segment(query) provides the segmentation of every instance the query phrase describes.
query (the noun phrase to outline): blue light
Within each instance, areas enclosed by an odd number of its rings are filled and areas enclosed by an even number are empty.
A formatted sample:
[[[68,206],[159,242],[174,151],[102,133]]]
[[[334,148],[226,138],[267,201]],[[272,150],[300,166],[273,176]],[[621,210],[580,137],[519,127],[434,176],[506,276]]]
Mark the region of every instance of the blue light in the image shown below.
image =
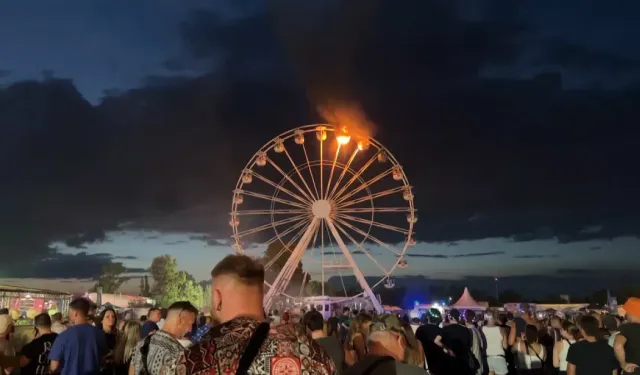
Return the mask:
[[[414,306],[416,306],[420,305],[419,301],[417,300],[414,301]]]

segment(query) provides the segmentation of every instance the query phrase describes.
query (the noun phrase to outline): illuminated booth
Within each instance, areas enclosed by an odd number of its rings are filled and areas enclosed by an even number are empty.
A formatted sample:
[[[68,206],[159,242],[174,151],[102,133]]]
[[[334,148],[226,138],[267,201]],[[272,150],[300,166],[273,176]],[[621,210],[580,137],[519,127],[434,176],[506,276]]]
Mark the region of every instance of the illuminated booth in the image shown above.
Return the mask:
[[[68,293],[43,289],[30,288],[8,285],[0,285],[0,308],[7,308],[16,325],[33,325],[33,320],[35,316],[43,312],[47,312],[51,315],[57,312],[66,314],[72,295]]]

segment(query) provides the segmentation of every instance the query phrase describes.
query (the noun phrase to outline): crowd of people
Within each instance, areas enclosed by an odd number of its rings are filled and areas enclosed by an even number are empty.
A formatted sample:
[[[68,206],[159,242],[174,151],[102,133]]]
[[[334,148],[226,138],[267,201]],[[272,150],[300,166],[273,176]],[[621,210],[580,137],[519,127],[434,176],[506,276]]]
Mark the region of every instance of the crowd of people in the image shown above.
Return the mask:
[[[623,305],[619,315],[591,313],[577,317],[537,316],[525,306],[515,315],[489,310],[483,315],[453,309],[443,316],[434,308],[418,319],[346,309],[326,320],[318,310],[303,311],[300,316],[273,311],[268,314],[263,309],[264,287],[264,269],[257,261],[243,255],[232,255],[223,259],[212,271],[211,316],[204,316],[188,301],[176,302],[166,309],[151,308],[145,317],[120,316],[112,308],[105,308],[96,316],[96,306],[86,299],[76,299],[69,304],[68,323],[59,315],[40,314],[35,319],[35,338],[16,354],[10,344],[12,332],[11,318],[0,310],[0,366],[3,373],[80,375],[97,374],[120,375],[210,374],[295,375],[377,375],[460,374],[464,375],[549,374],[592,375],[640,374],[640,299],[632,298]]]

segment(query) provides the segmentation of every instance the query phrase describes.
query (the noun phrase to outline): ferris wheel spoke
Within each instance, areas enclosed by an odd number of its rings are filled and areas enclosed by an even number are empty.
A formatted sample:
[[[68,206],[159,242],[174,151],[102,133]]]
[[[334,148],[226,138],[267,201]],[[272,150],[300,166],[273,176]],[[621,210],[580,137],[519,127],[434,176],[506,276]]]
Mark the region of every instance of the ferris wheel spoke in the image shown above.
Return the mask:
[[[266,183],[270,185],[276,189],[281,191],[296,199],[304,204],[311,204],[311,201],[296,194],[291,191],[280,184],[276,183],[254,171],[251,171],[251,174]],[[287,180],[292,181],[289,176],[285,176]],[[294,185],[299,189],[300,189],[298,185]]]
[[[407,235],[409,232],[409,230],[399,227],[391,225],[380,223],[379,222],[349,215],[338,213],[336,216],[344,220],[353,221],[364,224],[369,225],[388,230],[393,231]]]
[[[382,267],[376,259],[372,255],[372,254],[359,243],[340,225],[336,222],[333,223],[339,231],[360,250],[383,272],[385,276],[389,274],[389,271]]]
[[[236,194],[242,194],[256,198],[268,201],[273,201],[287,205],[304,209],[308,209],[308,204],[304,205],[300,203],[285,199],[277,197],[245,190],[236,190]]]
[[[239,210],[235,212],[236,216],[259,215],[268,215],[275,214],[273,215],[290,214],[304,214],[310,211],[307,209],[277,209],[273,210]]]
[[[361,235],[366,239],[370,239],[382,247],[387,249],[392,252],[397,256],[401,256],[401,251],[396,250],[394,247],[380,240],[376,237],[370,234],[365,232],[344,220],[339,218],[333,219],[340,224],[356,232]]]
[[[286,173],[270,158],[267,158],[267,161],[288,181],[304,196],[305,196],[307,203],[311,203],[315,200],[305,191]],[[295,167],[297,171],[297,167],[293,166]]]
[[[352,200],[345,203],[338,204],[338,210],[341,210],[342,208],[352,206],[366,201],[375,199],[379,198],[407,190],[405,186],[400,186],[395,188],[394,188],[375,193],[370,195]]]
[[[237,236],[241,238],[247,235],[254,234],[270,228],[274,228],[279,226],[292,223],[298,221],[303,220],[309,216],[305,215],[299,215],[293,217],[280,220],[276,221],[243,231],[238,233]]]
[[[303,280],[300,288],[299,297],[301,297],[303,293],[307,278],[307,276],[310,282],[311,280],[307,269],[305,269],[303,276]],[[311,253],[312,258],[313,257],[314,251],[316,245],[318,234],[318,230],[316,229],[312,240],[310,249]],[[322,295],[324,295],[324,279],[322,282]]]
[[[319,163],[320,169],[320,197],[324,197],[324,182],[323,178],[324,162],[324,150],[323,152],[324,140],[322,135],[320,138],[320,151],[319,149],[320,155],[320,165]]]
[[[409,207],[365,207],[361,208],[354,208],[340,209],[338,208],[337,212],[342,214],[343,213],[351,214],[358,213],[408,213],[413,210]]]
[[[314,175],[311,166],[306,148],[305,143],[303,143],[302,147],[305,156],[306,164],[308,168],[307,169],[309,173],[315,193],[315,198],[316,196],[319,200],[320,194],[316,184]]]
[[[314,195],[307,183],[305,179],[303,178],[301,173],[299,169],[296,164],[291,157],[286,148],[284,148],[284,152],[294,169],[296,173],[302,182],[305,187],[307,192],[308,192],[308,195],[304,195],[311,201],[314,201]]]
[[[378,151],[354,174],[352,176],[348,181],[333,197],[334,201],[341,197],[345,192],[362,174],[366,170],[377,160],[378,154],[380,154],[380,151]]]
[[[329,234],[328,237],[331,248],[332,248],[333,256],[337,263],[338,259],[338,258],[336,254],[336,250],[337,250],[333,243],[332,238],[330,234],[330,231],[326,223],[326,221],[323,221],[323,228],[326,229],[327,233]],[[348,297],[348,295],[340,267],[337,270],[345,296],[346,297]],[[323,263],[323,271],[324,269],[324,261]]]
[[[347,163],[342,169],[342,171],[334,186],[329,194],[327,199],[329,200],[333,199],[335,193],[346,173],[350,168],[350,166],[357,154],[360,148],[356,148],[349,159]]]
[[[343,196],[336,200],[336,204],[338,205],[351,197],[355,196],[359,192],[370,187],[374,184],[393,172],[394,168],[390,168],[372,178]]]
[[[334,173],[335,168],[339,154],[341,148],[341,144],[338,144],[335,154],[333,162],[331,167],[330,174],[328,179],[327,186],[325,193],[327,193],[323,197],[323,199],[328,199],[329,194],[331,185],[331,181]]]
[[[281,256],[287,252],[290,252],[290,246],[302,236],[308,225],[310,225],[310,221],[311,220],[307,219],[289,228],[280,234],[275,236],[277,240],[299,228],[302,227],[285,245],[282,241],[283,248],[264,266],[265,270],[268,270]]]
[[[310,222],[310,218],[306,218],[295,224],[289,227],[285,230],[279,233],[278,233],[270,239],[263,244],[267,246],[268,246],[287,235],[294,231],[298,228]]]
[[[364,276],[361,271],[357,266],[350,252],[349,252],[331,218],[327,218],[325,221],[333,237],[336,241],[342,252],[344,256],[353,269],[354,275],[367,296],[370,298],[375,307],[377,311],[382,311],[382,307],[367,282]]]

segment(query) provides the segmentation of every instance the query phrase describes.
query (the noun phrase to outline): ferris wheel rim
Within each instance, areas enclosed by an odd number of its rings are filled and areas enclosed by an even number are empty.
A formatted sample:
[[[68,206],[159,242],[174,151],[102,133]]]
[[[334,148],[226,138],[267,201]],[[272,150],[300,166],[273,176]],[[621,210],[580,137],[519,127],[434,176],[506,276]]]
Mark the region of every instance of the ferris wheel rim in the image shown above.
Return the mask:
[[[242,171],[252,171],[256,165],[257,157],[262,154],[266,154],[279,141],[284,142],[294,137],[301,132],[304,134],[314,132],[321,126],[328,132],[336,132],[336,127],[330,124],[309,124],[285,131],[268,141],[257,151],[253,154]],[[374,289],[389,279],[399,266],[399,261],[405,258],[407,250],[410,246],[408,241],[404,241],[396,260],[387,272],[383,274],[378,281],[369,285],[370,289]],[[369,143],[377,149],[377,153],[384,153],[394,166],[401,168],[402,166],[391,152],[383,145],[373,137],[364,137]],[[245,250],[241,242],[237,226],[234,226],[232,238],[236,247],[232,250],[237,253],[244,254]],[[411,198],[406,200],[408,204],[408,211],[413,218],[416,212],[413,195]],[[245,185],[241,174],[237,181],[234,192],[243,191],[242,187]],[[402,169],[401,176],[402,185],[406,188],[411,189],[407,176]],[[413,220],[409,220],[408,224],[407,237],[411,238],[414,233],[414,224]],[[239,211],[237,202],[232,199],[231,214],[234,215]],[[320,164],[320,160],[315,160],[312,162],[299,163],[310,169],[314,164]],[[372,210],[372,223],[375,213],[375,204],[369,193],[368,195]],[[369,238],[369,234],[371,230],[371,223],[366,235],[360,243],[360,245],[364,244]],[[339,297],[350,299],[365,295],[364,291],[351,296]],[[304,298],[283,293],[283,295],[294,300]],[[291,169],[288,174],[294,175],[295,169]],[[271,197],[279,194],[278,188]],[[271,199],[271,208],[272,210],[275,202]],[[272,287],[271,283],[265,281],[265,285]],[[283,183],[286,177],[283,177],[279,184]],[[279,232],[274,228],[275,233],[279,236]],[[273,213],[270,215],[273,223]],[[290,253],[292,251],[286,246],[285,246]],[[303,227],[308,226],[308,223],[303,225]]]

